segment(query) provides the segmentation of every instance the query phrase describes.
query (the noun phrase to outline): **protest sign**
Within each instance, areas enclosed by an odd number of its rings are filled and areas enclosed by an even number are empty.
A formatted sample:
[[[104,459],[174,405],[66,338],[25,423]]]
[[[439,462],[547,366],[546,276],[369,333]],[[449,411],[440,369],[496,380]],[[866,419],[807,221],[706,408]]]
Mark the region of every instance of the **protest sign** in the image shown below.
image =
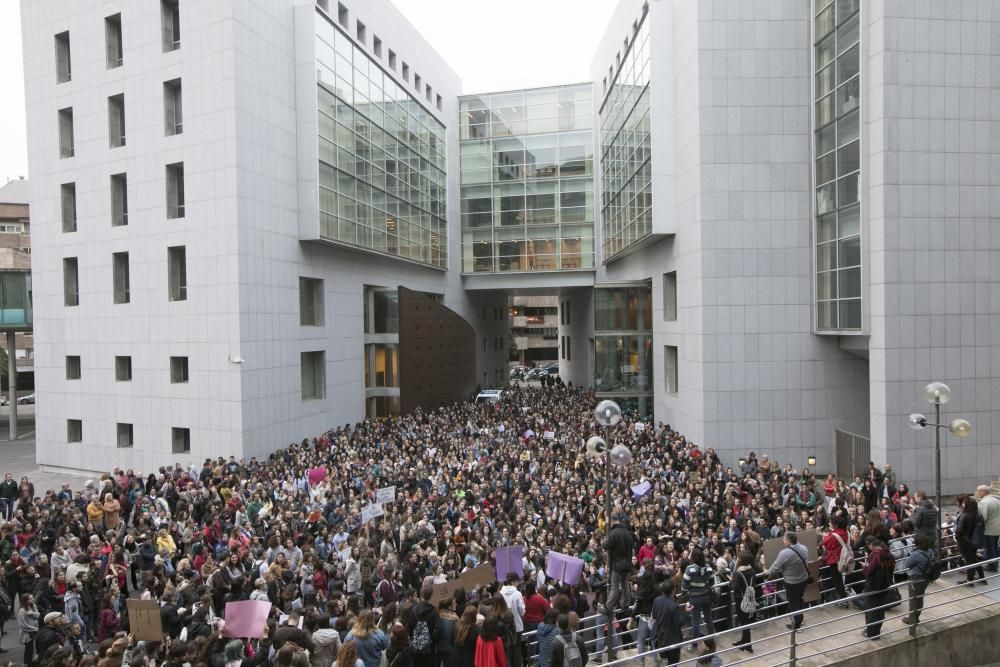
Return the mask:
[[[247,601],[227,602],[224,615],[225,621],[223,632],[224,636],[232,638],[263,638],[265,629],[272,604],[268,601],[248,600]]]
[[[394,486],[378,488],[376,495],[376,502],[380,504],[391,503],[395,501],[396,491],[396,487]]]
[[[508,574],[513,573],[523,578],[523,546],[511,546],[507,547],[498,548],[495,553],[496,573],[496,580],[500,582],[504,582]]]
[[[543,434],[543,438],[546,440],[554,440],[555,438],[555,432],[553,431],[544,431]]]
[[[374,503],[362,508],[362,524],[366,523],[373,519],[384,515],[384,510],[381,504]]]
[[[632,487],[631,488],[635,501],[637,501],[651,490],[651,485],[649,481],[644,481],[637,485]]]
[[[579,581],[584,565],[584,560],[553,551],[549,551],[546,558],[546,573],[550,578],[555,579],[571,586],[576,585]]]
[[[462,588],[468,593],[476,588],[488,585],[495,581],[493,566],[487,563],[483,563],[476,567],[461,574],[457,579],[433,586],[433,593],[430,602],[435,605],[453,594],[457,588]]]
[[[326,476],[326,467],[316,467],[308,470],[307,475],[309,484],[314,485],[324,480]]]
[[[159,605],[156,600],[127,599],[127,606],[130,632],[138,641],[163,641],[163,635]]]
[[[818,544],[817,533],[815,529],[811,529],[796,532],[798,543],[807,548],[808,554],[807,560],[812,561],[818,559]],[[779,553],[784,548],[783,537],[778,537],[764,541],[763,546],[764,561],[765,567],[769,567],[773,564]]]

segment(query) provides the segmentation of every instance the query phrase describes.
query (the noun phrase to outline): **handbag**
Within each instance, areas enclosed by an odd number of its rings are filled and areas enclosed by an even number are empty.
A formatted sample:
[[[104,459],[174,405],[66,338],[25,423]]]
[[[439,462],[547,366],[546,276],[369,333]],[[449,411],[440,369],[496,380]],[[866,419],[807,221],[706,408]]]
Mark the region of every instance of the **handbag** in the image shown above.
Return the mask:
[[[807,572],[808,578],[806,582],[807,585],[815,583],[815,579],[811,573],[809,569],[808,564],[805,558],[795,549],[791,549],[799,558],[802,561]]]
[[[743,579],[745,585],[745,589],[740,604],[740,610],[749,616],[753,616],[757,610],[757,602],[753,587],[750,583],[748,583],[744,572],[740,572],[740,574]]]

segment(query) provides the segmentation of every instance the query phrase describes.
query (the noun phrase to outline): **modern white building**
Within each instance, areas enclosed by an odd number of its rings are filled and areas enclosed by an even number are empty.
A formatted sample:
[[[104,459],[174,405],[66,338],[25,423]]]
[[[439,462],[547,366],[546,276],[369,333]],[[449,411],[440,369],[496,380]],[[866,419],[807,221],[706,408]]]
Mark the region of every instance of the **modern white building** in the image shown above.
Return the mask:
[[[899,3],[846,0],[620,1],[591,62],[592,84],[474,95],[387,0],[281,0],[231,3],[22,0],[33,223],[38,459],[40,464],[88,470],[118,465],[146,470],[173,461],[220,455],[258,456],[336,425],[412,406],[405,385],[429,370],[393,305],[420,295],[465,319],[476,356],[441,373],[485,386],[503,382],[509,344],[507,296],[558,296],[560,374],[673,426],[733,463],[748,451],[823,472],[850,473],[872,461],[892,464],[902,479],[926,488],[933,477],[932,435],[906,429],[907,414],[929,410],[921,391],[930,380],[946,381],[954,392],[945,414],[968,418],[976,429],[968,439],[944,438],[945,493],[958,492],[1000,469],[1000,181],[999,17],[990,1]],[[435,363],[448,365],[457,354],[438,349]]]

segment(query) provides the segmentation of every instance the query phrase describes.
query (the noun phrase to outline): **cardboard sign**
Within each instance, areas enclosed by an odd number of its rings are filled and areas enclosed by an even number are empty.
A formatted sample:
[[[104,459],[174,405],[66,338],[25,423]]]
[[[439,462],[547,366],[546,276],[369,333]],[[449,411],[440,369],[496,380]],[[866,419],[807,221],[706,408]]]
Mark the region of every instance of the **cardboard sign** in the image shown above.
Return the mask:
[[[326,467],[320,467],[316,468],[308,469],[307,476],[309,484],[315,485],[324,480],[326,476]]]
[[[268,601],[248,600],[249,601],[227,602],[224,614],[225,624],[223,631],[224,636],[232,638],[262,638],[272,604]]]
[[[137,641],[163,641],[163,635],[159,605],[156,600],[127,599],[127,603],[130,631]]]
[[[379,488],[376,494],[376,502],[380,504],[391,503],[395,501],[396,491],[396,487],[394,486]]]
[[[488,585],[495,581],[493,566],[487,563],[483,563],[476,567],[461,574],[457,579],[433,586],[433,593],[430,602],[436,606],[441,600],[453,595],[457,588],[463,588],[468,593],[476,588]]]
[[[553,431],[544,431],[543,434],[543,438],[546,440],[554,440],[555,438],[555,432]]]
[[[362,508],[361,514],[362,520],[362,524],[366,523],[373,519],[384,515],[384,510],[381,504],[374,503]]]
[[[498,548],[495,553],[496,573],[496,580],[499,582],[505,582],[508,574],[513,573],[523,578],[523,546],[511,546],[507,547]]]
[[[630,488],[632,492],[634,497],[634,501],[638,501],[640,499],[650,491],[652,487],[649,481],[646,481]]]
[[[807,548],[808,552],[807,560],[812,561],[818,559],[818,535],[815,529],[801,531],[796,533],[798,539],[798,543]],[[764,564],[766,568],[770,568],[780,552],[784,547],[783,537],[768,539],[763,544]]]
[[[806,587],[803,595],[803,599],[805,603],[820,602],[821,598],[820,579],[820,561],[809,562],[808,567],[810,574],[814,577],[814,582]]]
[[[584,560],[553,551],[549,551],[546,557],[546,565],[545,569],[548,577],[562,582],[568,585],[573,586],[578,583],[584,567]]]

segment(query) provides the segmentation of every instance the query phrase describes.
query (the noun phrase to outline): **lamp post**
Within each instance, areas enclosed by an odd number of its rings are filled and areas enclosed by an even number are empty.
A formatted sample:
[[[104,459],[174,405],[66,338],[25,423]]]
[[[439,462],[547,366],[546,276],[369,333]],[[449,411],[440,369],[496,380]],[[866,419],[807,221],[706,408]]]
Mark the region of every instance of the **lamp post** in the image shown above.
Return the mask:
[[[588,450],[596,454],[605,453],[605,470],[604,485],[606,530],[605,531],[605,540],[610,533],[612,504],[611,489],[612,466],[623,467],[631,462],[631,451],[623,444],[614,445],[609,451],[606,439],[594,435],[588,442]],[[595,409],[595,419],[604,429],[607,438],[609,429],[620,423],[622,416],[621,408],[614,400],[602,400]],[[613,590],[612,581],[614,577],[610,556],[607,560],[608,584],[608,592],[606,602],[608,622],[605,635],[607,660],[611,662],[614,649],[612,632],[614,610],[611,605]],[[616,586],[628,586],[627,581],[619,582],[615,581]]]
[[[960,418],[953,419],[949,424],[941,424],[941,406],[949,402],[951,395],[951,390],[945,383],[935,381],[927,385],[924,390],[925,399],[934,406],[935,415],[934,422],[929,422],[924,415],[917,413],[910,414],[908,423],[912,430],[921,430],[928,426],[934,426],[935,473],[935,493],[938,515],[936,530],[936,553],[938,559],[942,557],[942,526],[943,514],[941,488],[941,456],[940,435],[941,429],[946,428],[956,437],[964,438],[972,433],[972,425],[967,420]]]

